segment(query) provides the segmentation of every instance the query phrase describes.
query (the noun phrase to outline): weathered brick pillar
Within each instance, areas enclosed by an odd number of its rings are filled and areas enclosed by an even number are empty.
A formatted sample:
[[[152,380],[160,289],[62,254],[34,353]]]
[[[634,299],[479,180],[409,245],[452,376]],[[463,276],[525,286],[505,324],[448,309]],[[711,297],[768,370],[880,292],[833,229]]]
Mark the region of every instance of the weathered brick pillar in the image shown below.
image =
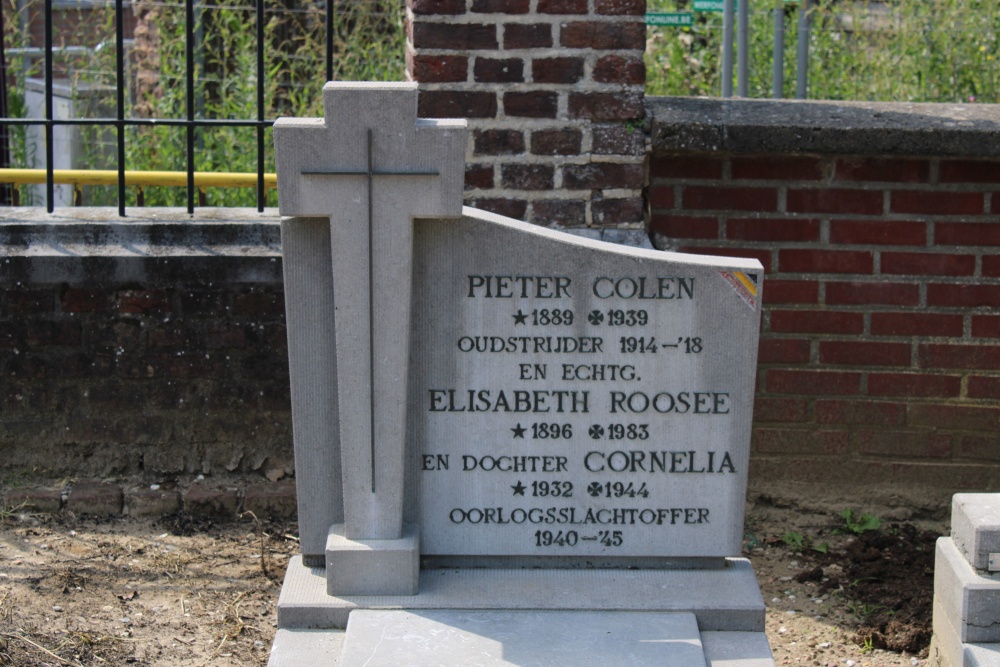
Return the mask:
[[[644,217],[642,193],[646,146],[644,94],[645,0],[408,0],[407,69],[409,78],[420,83],[420,117],[465,117],[470,127],[466,177],[466,201],[469,205],[540,224],[573,227],[641,226]]]

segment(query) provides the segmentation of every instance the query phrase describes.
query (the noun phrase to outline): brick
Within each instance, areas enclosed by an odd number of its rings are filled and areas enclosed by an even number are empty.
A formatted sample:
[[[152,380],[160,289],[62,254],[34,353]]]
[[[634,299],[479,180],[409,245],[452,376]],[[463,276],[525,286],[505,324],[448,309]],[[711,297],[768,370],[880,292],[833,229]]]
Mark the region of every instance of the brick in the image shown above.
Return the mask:
[[[407,5],[416,15],[457,15],[466,13],[466,0],[407,0]]]
[[[507,116],[539,118],[555,118],[558,106],[558,93],[546,91],[532,91],[528,92],[504,93],[503,98],[503,104],[504,112]]]
[[[654,214],[650,226],[651,231],[674,238],[699,239],[717,240],[719,235],[719,226],[718,219],[713,217],[698,217],[669,214]]]
[[[537,10],[541,14],[558,14],[563,15],[586,14],[588,11],[588,4],[587,0],[539,0]]]
[[[797,423],[809,421],[809,403],[806,399],[796,398],[787,398],[765,397],[758,396],[754,402],[754,413],[753,420],[755,424],[772,422],[781,423]]]
[[[488,24],[442,23],[433,23],[419,22],[412,25],[412,44],[415,49],[441,49],[458,51],[479,50],[497,50],[499,46],[497,39],[497,26]]]
[[[478,198],[471,201],[471,206],[501,215],[519,220],[523,220],[527,209],[527,200],[508,198]]]
[[[1000,246],[1000,223],[954,223],[936,222],[934,236],[936,245]],[[993,207],[994,214],[998,210]]]
[[[630,223],[642,223],[644,215],[644,200],[640,197],[620,198],[596,199],[591,203],[593,225],[598,226],[615,226]]]
[[[524,61],[520,58],[511,58],[497,59],[480,57],[475,60],[473,71],[474,81],[482,83],[507,83],[524,81]]]
[[[740,211],[775,211],[777,207],[777,192],[776,188],[760,187],[689,186],[684,187],[682,193],[682,207],[693,209]]]
[[[554,166],[545,164],[503,164],[501,168],[501,179],[502,187],[507,188],[525,190],[549,190],[553,188]]]
[[[645,63],[642,57],[630,57],[618,55],[610,55],[599,58],[596,62],[591,77],[596,81],[604,83],[635,84],[644,85],[646,77]],[[644,6],[646,0],[640,0]]]
[[[994,315],[973,315],[971,323],[971,332],[974,337],[1000,337],[1000,316]]]
[[[854,281],[856,282],[830,282],[825,285],[825,304],[832,305],[905,305],[915,306],[919,304],[920,290],[919,285],[904,283],[879,283]]]
[[[561,129],[557,130],[533,130],[530,137],[531,153],[537,155],[578,155],[581,149],[582,141],[582,131],[574,129]]]
[[[124,502],[124,513],[130,516],[161,517],[177,513],[181,508],[181,497],[180,492],[174,489],[165,489],[161,488],[153,489],[147,486],[141,488],[128,490],[125,495]]]
[[[27,512],[36,512],[58,514],[62,506],[62,490],[55,488],[38,488],[28,487],[7,489],[3,496],[4,505],[18,511],[22,509]]]
[[[555,225],[566,227],[577,227],[585,225],[586,203],[581,200],[570,200],[556,199],[554,200],[536,200],[532,202],[532,209],[531,222],[548,226]]]
[[[970,308],[985,307],[1000,307],[1000,286],[983,284],[969,285],[929,284],[927,288],[927,302],[929,306],[960,307]]]
[[[48,314],[55,312],[56,308],[56,295],[50,290],[19,289],[4,289],[2,293],[6,298],[6,314],[15,315]]]
[[[901,336],[962,336],[963,319],[962,315],[910,312],[881,312],[871,314],[871,334],[876,335]]]
[[[782,272],[817,273],[870,274],[873,269],[873,253],[866,251],[835,251],[804,249],[781,249],[779,253],[779,267]]]
[[[887,396],[933,398],[950,398],[957,397],[961,390],[961,376],[935,375],[916,373],[870,373],[867,380],[868,394],[872,396]]]
[[[964,255],[937,253],[911,252],[882,252],[880,268],[882,274],[905,275],[935,275],[956,276],[973,275],[975,268],[975,257],[971,255]]]
[[[594,6],[595,10],[598,15],[620,15],[642,16],[646,10],[646,0],[595,0]]]
[[[471,10],[475,13],[497,13],[516,14],[524,14],[528,12],[530,7],[530,0],[473,0]]]
[[[652,157],[650,171],[652,178],[714,179],[722,179],[724,160],[718,158],[696,155],[672,155],[663,157]]]
[[[863,332],[864,324],[863,314],[858,312],[851,312],[816,310],[772,310],[770,314],[770,331],[780,333],[816,333],[839,334],[859,334]]]
[[[553,46],[552,29],[551,24],[525,24],[514,23],[503,25],[503,42],[505,50],[522,49],[547,48]],[[534,81],[538,82],[537,74]]]
[[[983,256],[982,261],[982,275],[988,277],[1000,277],[1000,255],[991,255],[989,256]]]
[[[285,312],[284,295],[282,291],[269,291],[257,289],[252,289],[232,296],[232,313],[239,315],[251,315],[257,318],[282,318]]]
[[[754,428],[751,441],[751,450],[753,454],[780,454],[841,456],[849,451],[849,432],[839,430]]]
[[[815,407],[815,418],[817,424],[857,424],[900,425],[904,423],[905,415],[905,403],[889,403],[866,400],[862,401],[827,400],[817,400]]]
[[[1000,408],[992,407],[982,407],[962,406],[915,402],[908,405],[907,423],[911,426],[918,427],[928,427],[940,430],[981,431],[991,433],[1000,430]]]
[[[805,180],[812,181],[821,179],[823,174],[823,161],[817,158],[807,157],[790,157],[749,156],[745,157],[733,157],[731,163],[731,174],[733,179],[741,180],[748,179],[775,180]]]
[[[82,338],[82,327],[79,321],[58,321],[29,319],[25,331],[25,342],[32,347],[39,346],[77,346],[81,344]]]
[[[957,454],[959,457],[1000,461],[1000,437],[975,434],[977,435],[964,435],[960,437]]]
[[[466,82],[468,76],[468,58],[464,56],[452,56],[413,54],[409,54],[408,63],[413,80],[424,83]]]
[[[595,155],[620,155],[639,156],[645,154],[645,133],[620,124],[592,126],[592,150]]]
[[[950,434],[930,433],[923,431],[901,431],[894,429],[886,431],[854,431],[851,436],[852,445],[861,454],[891,457],[895,459],[904,458],[946,458],[951,456],[953,449],[953,439]]]
[[[984,195],[979,192],[950,192],[917,190],[919,191],[893,191],[890,195],[890,210],[895,213],[908,213],[924,215],[972,215],[984,213]]]
[[[248,486],[245,491],[243,512],[252,512],[259,520],[274,519],[291,519],[297,515],[296,491],[295,483],[291,481],[285,481],[262,485],[256,485]]]
[[[961,160],[942,160],[939,165],[939,180],[943,183],[977,183],[1000,184],[1000,162],[995,161]]]
[[[810,359],[810,341],[806,339],[796,339],[765,337],[760,339],[758,353],[758,364],[808,363]]]
[[[869,158],[839,158],[835,164],[835,181],[855,181],[928,183],[930,179],[930,161],[924,160],[867,157]]]
[[[523,153],[525,149],[525,144],[523,132],[516,130],[509,130],[496,129],[492,130],[477,130],[473,132],[474,146],[474,155],[514,155]]]
[[[584,77],[584,62],[582,58],[574,57],[554,57],[552,58],[535,58],[532,63],[532,78],[535,83],[576,83]]]
[[[726,225],[726,238],[733,240],[758,241],[801,242],[818,241],[820,232],[819,221],[814,219],[784,219],[762,218],[728,218]]]
[[[63,291],[60,298],[61,311],[65,313],[102,313],[106,314],[112,312],[114,300],[112,292],[104,290],[70,288]]]
[[[125,290],[117,293],[117,306],[118,312],[132,314],[157,313],[164,313],[170,310],[169,296],[165,290]]]
[[[491,92],[428,91],[423,89],[418,95],[418,117],[423,118],[494,118],[497,113],[497,102],[496,95]]]
[[[213,488],[208,482],[195,482],[183,495],[184,511],[192,515],[220,520],[234,520],[239,512],[239,496],[237,488]]]
[[[749,258],[754,258],[761,262],[765,272],[770,271],[772,262],[771,251],[765,250],[746,248],[712,247],[694,246],[686,246],[676,249],[680,252],[728,257]]]
[[[768,369],[765,376],[765,387],[768,392],[778,393],[808,395],[860,395],[861,374],[852,372],[780,369]]]
[[[819,288],[819,283],[812,281],[805,281],[770,279],[766,282],[763,297],[765,304],[814,304],[818,302]]]
[[[972,376],[968,380],[968,398],[991,399],[1000,399],[1000,377]]]
[[[229,323],[224,321],[220,321],[209,325],[204,331],[203,340],[204,347],[209,350],[220,349],[242,349],[248,347],[247,331],[246,327]]]
[[[490,164],[483,164],[467,163],[465,167],[465,189],[488,189],[494,187],[494,167]]]
[[[569,117],[574,118],[583,118],[598,121],[606,121],[636,119],[643,118],[645,110],[641,92],[593,92],[591,93],[570,93],[568,104]]]
[[[74,483],[66,502],[66,509],[80,515],[109,516],[117,516],[122,513],[123,503],[123,491],[119,485],[91,480],[81,480]]]
[[[883,195],[881,191],[838,189],[794,189],[790,188],[787,192],[786,201],[786,211],[791,212],[874,215],[881,214],[883,210]]]
[[[830,243],[864,245],[868,244],[889,245],[927,245],[927,229],[925,223],[909,221],[860,220],[832,220],[830,224]]]
[[[648,189],[648,197],[650,205],[652,209],[665,209],[674,207],[675,203],[674,193],[674,188],[670,186],[653,186]]]
[[[609,22],[581,21],[563,24],[560,29],[561,37],[561,46],[569,48],[608,50],[618,50],[631,49],[641,51],[645,46],[645,25],[641,22]]]
[[[918,346],[918,351],[921,367],[928,368],[940,368],[986,370],[1000,370],[1000,346],[985,345],[939,344],[922,344]]]
[[[819,359],[821,363],[826,364],[860,366],[895,366],[906,367],[910,365],[911,347],[909,343],[890,343],[859,341],[819,341]]]
[[[563,182],[566,189],[610,189],[617,188],[638,189],[642,187],[643,179],[643,168],[641,164],[632,164],[592,162],[585,164],[565,165]]]

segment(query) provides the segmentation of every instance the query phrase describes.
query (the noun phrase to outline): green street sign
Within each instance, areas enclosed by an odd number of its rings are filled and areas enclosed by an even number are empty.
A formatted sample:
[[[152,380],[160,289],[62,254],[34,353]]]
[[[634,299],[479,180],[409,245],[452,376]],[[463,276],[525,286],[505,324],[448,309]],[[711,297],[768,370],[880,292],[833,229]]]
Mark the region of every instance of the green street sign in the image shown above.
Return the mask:
[[[713,12],[722,13],[724,10],[724,4],[723,0],[693,0],[692,9],[697,12]],[[738,5],[738,0],[734,0],[734,12]]]
[[[645,14],[645,24],[657,26],[693,26],[693,14],[689,12],[655,12]]]

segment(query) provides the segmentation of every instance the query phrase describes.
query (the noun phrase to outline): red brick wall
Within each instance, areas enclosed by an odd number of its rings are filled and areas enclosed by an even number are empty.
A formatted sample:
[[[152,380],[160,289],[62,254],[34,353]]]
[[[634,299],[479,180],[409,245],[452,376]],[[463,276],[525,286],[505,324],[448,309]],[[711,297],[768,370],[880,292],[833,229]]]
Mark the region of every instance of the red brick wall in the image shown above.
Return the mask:
[[[712,155],[679,153],[655,155],[650,164],[651,231],[658,247],[698,253],[759,258],[766,270],[753,445],[756,483],[778,476],[804,483],[831,481],[850,484],[937,484],[956,490],[1000,488],[1000,160],[788,155]]]
[[[557,224],[568,227],[641,226],[643,219],[643,165],[646,149],[644,95],[645,0],[421,0],[408,0],[407,71],[410,79],[420,82],[419,115],[426,118],[467,117],[470,129],[466,174],[466,201],[468,205],[541,224]]]

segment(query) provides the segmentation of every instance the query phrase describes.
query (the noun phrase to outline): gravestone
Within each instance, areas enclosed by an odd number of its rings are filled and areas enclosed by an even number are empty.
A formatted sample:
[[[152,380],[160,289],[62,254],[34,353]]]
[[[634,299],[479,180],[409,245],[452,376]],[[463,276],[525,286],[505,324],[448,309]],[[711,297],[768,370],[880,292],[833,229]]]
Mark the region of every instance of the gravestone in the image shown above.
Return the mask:
[[[322,664],[396,665],[405,654],[412,664],[608,664],[627,654],[627,664],[764,666],[773,664],[763,631],[764,607],[751,567],[740,555],[751,424],[762,270],[755,260],[689,256],[612,244],[541,228],[461,206],[465,147],[464,122],[418,120],[415,84],[330,84],[326,85],[324,119],[280,119],[274,129],[283,243],[302,557],[292,559],[281,594],[271,667]]]

